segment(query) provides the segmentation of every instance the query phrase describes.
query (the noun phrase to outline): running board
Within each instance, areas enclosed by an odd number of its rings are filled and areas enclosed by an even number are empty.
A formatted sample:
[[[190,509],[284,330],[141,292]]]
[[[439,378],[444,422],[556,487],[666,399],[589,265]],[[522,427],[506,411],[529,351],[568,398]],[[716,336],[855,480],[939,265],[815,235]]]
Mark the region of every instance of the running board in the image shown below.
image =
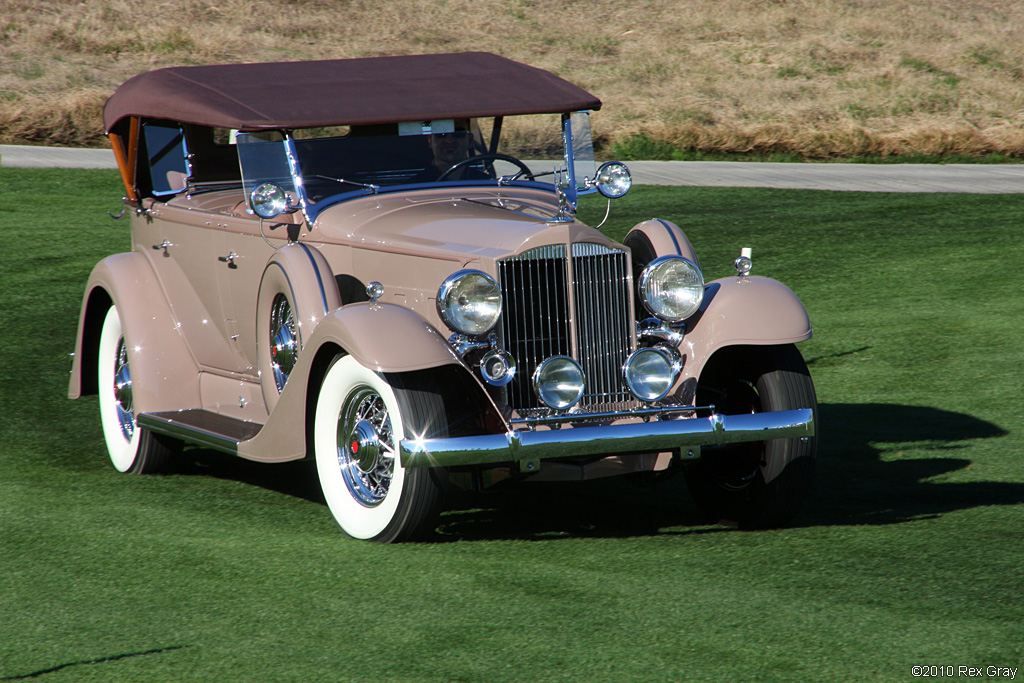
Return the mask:
[[[150,413],[143,413],[137,416],[137,426],[152,432],[176,438],[189,443],[207,447],[234,455],[238,455],[238,444],[253,438],[259,433],[263,425],[241,420],[203,409],[191,409],[189,410]]]

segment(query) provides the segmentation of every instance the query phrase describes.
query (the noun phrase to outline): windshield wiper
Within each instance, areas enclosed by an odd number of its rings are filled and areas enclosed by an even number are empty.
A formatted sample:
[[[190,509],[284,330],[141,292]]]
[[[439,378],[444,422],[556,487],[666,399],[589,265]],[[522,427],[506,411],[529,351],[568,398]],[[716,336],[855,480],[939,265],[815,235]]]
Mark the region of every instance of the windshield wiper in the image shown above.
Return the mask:
[[[497,182],[499,186],[504,186],[514,181],[527,174],[524,171],[520,170],[518,172],[512,175],[499,176]],[[531,181],[543,176],[553,175],[556,171],[546,171],[548,172],[534,173],[529,174],[529,178]]]
[[[369,184],[338,178],[331,177],[317,174],[314,174],[308,177],[313,177],[331,181],[343,184],[351,185],[359,187],[369,191],[372,194],[377,194],[380,189],[380,185]]]

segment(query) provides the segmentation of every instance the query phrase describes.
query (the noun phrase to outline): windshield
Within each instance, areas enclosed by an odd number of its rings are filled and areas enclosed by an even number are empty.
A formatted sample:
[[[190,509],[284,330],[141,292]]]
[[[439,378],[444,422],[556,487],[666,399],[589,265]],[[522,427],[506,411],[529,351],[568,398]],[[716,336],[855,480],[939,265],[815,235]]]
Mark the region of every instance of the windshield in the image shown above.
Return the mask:
[[[554,174],[551,163],[524,162],[514,156],[502,152],[499,146],[501,120],[487,121],[490,134],[484,135],[478,121],[473,119],[447,120],[299,130],[287,135],[236,134],[247,199],[252,187],[267,181],[279,184],[288,192],[297,192],[299,201],[311,221],[328,205],[351,198],[399,187],[411,189],[445,183],[494,185],[521,182],[543,183],[553,190],[555,182],[568,191],[569,173]],[[562,138],[568,144],[559,166],[564,169],[576,157],[591,168],[594,162],[588,121],[577,113],[563,118]],[[594,174],[591,170],[576,174],[577,184]],[[585,127],[585,135],[572,135],[574,125],[581,133]],[[294,177],[285,179],[290,170]]]
[[[352,126],[345,135],[294,140],[295,151],[309,201],[315,204],[341,192],[354,191],[359,185],[380,187],[466,180],[478,181],[496,179],[495,170],[485,159],[469,161],[488,152],[476,122],[447,120],[423,123]],[[338,183],[350,185],[343,188]]]

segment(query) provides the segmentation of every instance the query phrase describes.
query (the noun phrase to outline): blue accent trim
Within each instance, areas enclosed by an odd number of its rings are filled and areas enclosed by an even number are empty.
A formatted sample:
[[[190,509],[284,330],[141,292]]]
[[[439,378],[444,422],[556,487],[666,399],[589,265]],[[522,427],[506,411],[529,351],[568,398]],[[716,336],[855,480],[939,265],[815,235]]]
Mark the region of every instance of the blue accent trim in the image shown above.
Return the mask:
[[[563,191],[568,202],[571,206],[574,213],[577,210],[579,198],[577,188],[577,183],[575,175],[575,166],[573,154],[573,139],[571,123],[571,114],[562,114],[564,157],[566,165],[567,184]]]
[[[329,313],[324,284],[315,260],[308,246],[301,243],[295,243],[299,246],[304,249],[306,254],[309,259],[317,278],[321,296],[324,313],[325,317]]]
[[[664,220],[655,218],[657,219],[653,219],[659,222],[665,228],[672,240],[676,250],[676,255],[682,255],[681,248],[673,230],[669,226]]]
[[[550,183],[518,180],[502,185],[498,185],[496,180],[484,181],[457,181],[438,183],[422,183],[385,186],[380,188],[376,195],[413,190],[428,189],[443,189],[477,187],[495,188],[499,190],[509,187],[524,187],[554,192],[554,185]],[[359,189],[355,191],[337,194],[306,207],[307,215],[312,225],[321,213],[332,206],[354,199],[375,196],[365,189]]]
[[[281,264],[272,260],[268,267],[273,266],[277,266],[282,272],[286,279],[291,296],[291,300],[295,305],[295,317],[301,321],[301,318],[297,309],[297,298],[294,293],[294,289],[286,270]],[[297,324],[297,332],[299,336],[299,341],[300,349],[304,345],[302,339],[302,331],[301,326]]]

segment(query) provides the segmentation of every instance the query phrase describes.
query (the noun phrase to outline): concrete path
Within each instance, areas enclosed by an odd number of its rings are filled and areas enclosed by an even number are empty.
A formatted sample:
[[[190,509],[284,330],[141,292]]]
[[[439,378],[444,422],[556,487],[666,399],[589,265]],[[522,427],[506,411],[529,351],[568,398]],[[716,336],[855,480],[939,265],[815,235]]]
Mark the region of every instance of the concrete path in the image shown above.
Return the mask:
[[[113,152],[109,149],[92,149],[28,146],[0,145],[0,167],[37,168],[117,168]]]
[[[637,185],[749,187],[859,191],[899,192],[1024,193],[1024,165],[977,165],[803,163],[634,161],[627,163]],[[117,168],[111,150],[0,145],[0,167]]]
[[[652,161],[627,163],[637,184],[695,186],[796,188],[826,190],[890,192],[1024,193],[1024,165],[948,164],[858,164],[834,163],[676,162]]]

